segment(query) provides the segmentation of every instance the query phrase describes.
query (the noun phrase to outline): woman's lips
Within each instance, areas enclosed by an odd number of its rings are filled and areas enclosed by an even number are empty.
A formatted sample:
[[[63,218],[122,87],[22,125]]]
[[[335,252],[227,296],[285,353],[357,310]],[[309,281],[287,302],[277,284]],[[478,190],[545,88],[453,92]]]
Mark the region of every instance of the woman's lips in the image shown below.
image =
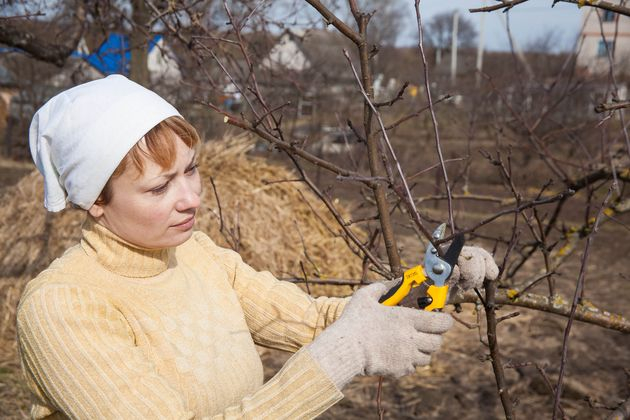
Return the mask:
[[[171,226],[177,229],[184,230],[188,230],[192,228],[195,222],[195,216],[191,216],[190,218],[181,223]]]

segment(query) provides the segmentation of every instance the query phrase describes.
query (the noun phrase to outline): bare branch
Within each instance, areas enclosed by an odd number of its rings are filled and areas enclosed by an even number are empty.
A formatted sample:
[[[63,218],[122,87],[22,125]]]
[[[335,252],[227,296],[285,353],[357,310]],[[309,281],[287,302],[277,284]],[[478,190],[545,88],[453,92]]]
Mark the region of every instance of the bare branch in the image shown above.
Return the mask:
[[[417,25],[419,38],[418,45],[423,66],[424,74],[424,82],[431,119],[433,125],[436,148],[442,172],[446,193],[448,198],[447,200],[449,223],[452,234],[456,230],[453,214],[451,191],[448,176],[441,149],[438,125],[430,89],[429,70],[424,50],[424,40],[422,20],[419,8],[420,0],[415,0],[415,8]]]
[[[490,12],[502,9],[506,9],[503,11],[508,11],[513,7],[517,5],[529,1],[527,0],[513,0],[511,1],[500,1],[500,4],[492,6],[488,6],[479,8],[469,9],[469,12],[473,13],[484,12]]]
[[[395,122],[385,127],[386,130],[390,130],[411,119],[420,115],[425,111],[430,109],[430,104],[424,107],[395,121]],[[450,94],[444,95],[433,102],[433,106],[434,105],[452,98],[453,97]]]
[[[359,239],[349,227],[339,212],[328,197],[322,193],[306,174],[303,169],[298,163],[294,156],[287,152],[289,157],[302,177],[304,181],[326,206],[330,212],[335,218],[348,237],[359,247],[364,254],[376,267],[380,269],[383,275],[388,278],[393,278],[386,268]]]
[[[611,111],[620,110],[618,109],[630,108],[630,101],[613,101],[615,102],[605,103],[601,103],[594,107],[595,112],[600,113]]]
[[[404,82],[404,83],[395,97],[388,101],[382,102],[375,102],[373,105],[378,108],[380,107],[391,106],[398,101],[403,99],[404,92],[408,86],[410,82]]]
[[[617,5],[609,2],[598,0],[556,0],[552,3],[561,2],[574,4],[580,7],[587,6],[615,12],[621,15],[630,16],[630,8],[621,5]],[[484,12],[490,12],[498,10],[505,9],[504,11],[508,11],[515,6],[530,1],[528,0],[514,0],[510,1],[504,0],[497,0],[499,4],[491,6],[469,9],[469,12],[473,13]]]
[[[558,409],[560,405],[560,399],[562,395],[564,373],[567,360],[568,348],[568,344],[572,323],[576,313],[583,287],[586,269],[586,264],[588,259],[590,247],[594,236],[598,230],[599,223],[609,200],[616,185],[613,182],[597,214],[593,228],[587,239],[582,259],[581,266],[570,312],[564,335],[562,349],[562,355],[558,380],[554,399],[553,418],[555,420],[559,412]]]
[[[390,141],[379,112],[370,100],[361,83],[361,82],[348,53],[344,49],[344,54],[351,67],[353,73],[358,84],[365,101],[371,109],[377,119],[381,129],[380,132],[392,159],[404,188],[406,200],[413,211],[414,215],[418,215],[417,219],[419,222],[418,228],[423,232],[428,240],[432,240],[431,232],[421,223],[418,211],[416,207],[404,174],[402,168]]]
[[[518,214],[515,212],[511,238],[506,251],[496,280],[484,280],[485,300],[484,306],[486,317],[487,335],[488,345],[490,352],[490,357],[496,381],[497,388],[504,411],[506,419],[510,420],[514,418],[514,405],[510,397],[510,393],[505,378],[503,362],[503,357],[500,351],[497,334],[497,325],[499,322],[496,316],[496,299],[497,285],[503,274],[505,269],[508,257],[518,242],[519,232],[517,229],[518,218]]]
[[[514,318],[520,315],[520,313],[518,312],[514,312],[507,315],[497,318],[496,321],[497,324],[506,320]]]
[[[318,157],[298,147],[293,143],[289,143],[277,138],[265,131],[245,120],[232,115],[209,103],[204,104],[223,114],[225,123],[244,129],[253,133],[284,150],[296,155],[314,164],[330,171],[338,175],[346,177],[353,177],[358,180],[359,178],[369,186],[373,186],[372,182],[366,177],[352,171],[347,170],[336,165],[331,162]]]
[[[363,41],[362,37],[342,21],[339,19],[327,8],[318,0],[305,0],[322,15],[326,21],[326,25],[333,25],[337,29],[345,36],[352,41],[357,45],[361,44]]]
[[[494,302],[498,305],[508,305],[522,307],[563,316],[568,317],[571,312],[571,306],[565,299],[560,296],[555,296],[553,299],[546,296],[528,293],[521,294],[517,297],[512,297],[518,292],[513,289],[498,289]],[[625,318],[621,315],[612,313],[589,304],[577,304],[574,319],[576,320],[600,326],[609,329],[626,333],[630,333],[630,320]],[[449,298],[449,303],[475,303],[479,302],[479,296],[474,293],[469,291],[461,295]]]
[[[65,34],[65,38],[69,40],[64,45],[57,42],[50,42],[48,38],[39,37],[27,30],[16,22],[12,22],[13,19],[3,19],[0,24],[0,43],[23,50],[35,58],[39,60],[52,63],[59,67],[63,67],[67,58],[75,51],[80,40],[83,35],[85,27],[85,7],[82,1],[76,1],[76,6],[74,16],[76,23]]]
[[[458,232],[465,233],[470,233],[487,224],[503,216],[514,213],[519,213],[530,208],[541,205],[555,202],[561,200],[565,197],[573,195],[575,192],[570,189],[569,190],[562,192],[550,197],[543,199],[524,202],[520,205],[514,208],[503,210],[483,220],[472,227],[462,229]],[[452,240],[454,235],[450,235],[442,240],[438,241],[438,244]]]

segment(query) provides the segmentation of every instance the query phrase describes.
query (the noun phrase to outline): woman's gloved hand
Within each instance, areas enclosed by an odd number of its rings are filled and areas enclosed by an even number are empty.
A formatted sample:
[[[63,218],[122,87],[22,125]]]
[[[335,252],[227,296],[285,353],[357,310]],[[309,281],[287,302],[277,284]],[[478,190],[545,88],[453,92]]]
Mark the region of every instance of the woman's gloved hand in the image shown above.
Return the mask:
[[[482,287],[484,279],[490,280],[494,280],[498,277],[499,270],[491,254],[482,248],[470,246],[464,246],[459,256],[457,264],[454,268],[451,276],[448,282],[453,285],[457,285],[461,289],[466,290]]]
[[[311,355],[340,390],[356,375],[381,375],[398,377],[413,373],[416,367],[429,364],[431,354],[440,348],[442,340],[441,335],[452,326],[452,317],[446,313],[430,312],[404,307],[391,307],[380,304],[378,300],[388,289],[384,283],[375,283],[358,290],[352,297],[339,319],[321,333],[307,348]]]

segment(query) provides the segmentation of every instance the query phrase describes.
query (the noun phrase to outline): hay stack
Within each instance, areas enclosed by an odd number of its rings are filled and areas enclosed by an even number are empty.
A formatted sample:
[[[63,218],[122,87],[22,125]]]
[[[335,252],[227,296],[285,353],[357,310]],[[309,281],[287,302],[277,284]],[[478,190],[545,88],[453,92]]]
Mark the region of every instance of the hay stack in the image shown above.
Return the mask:
[[[77,242],[84,217],[84,212],[76,210],[68,210],[58,213],[48,213],[43,206],[43,180],[37,171],[33,171],[14,186],[9,188],[5,192],[0,209],[0,277],[33,276],[46,267],[54,258],[58,257],[71,245]]]
[[[236,243],[227,232],[231,230],[238,235],[238,250],[244,260],[257,269],[269,270],[278,276],[301,276],[300,261],[304,266],[309,276],[356,278],[360,277],[361,261],[347,247],[342,239],[334,236],[329,230],[340,231],[333,218],[329,216],[318,199],[303,185],[293,182],[265,184],[262,180],[277,180],[296,179],[296,174],[281,166],[270,164],[263,159],[246,155],[252,143],[243,138],[224,141],[215,141],[204,144],[200,152],[201,173],[204,185],[204,197],[196,228],[204,231],[222,246]],[[0,210],[0,277],[34,276],[79,239],[84,211],[66,210],[57,214],[47,213],[42,206],[43,186],[41,176],[35,171],[5,192]],[[224,231],[220,232],[219,208],[209,177],[214,180],[222,211]],[[324,226],[320,218],[329,226]]]

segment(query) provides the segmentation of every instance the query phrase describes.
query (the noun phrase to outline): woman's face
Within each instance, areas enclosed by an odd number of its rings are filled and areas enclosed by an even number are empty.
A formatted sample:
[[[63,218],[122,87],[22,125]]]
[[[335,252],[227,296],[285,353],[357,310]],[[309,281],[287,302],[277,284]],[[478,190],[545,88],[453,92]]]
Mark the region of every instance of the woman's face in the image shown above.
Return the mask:
[[[111,200],[105,205],[94,204],[88,211],[98,222],[123,239],[139,247],[151,249],[173,247],[181,244],[191,237],[195,220],[195,213],[200,204],[201,184],[196,161],[196,153],[177,137],[176,161],[170,169],[163,169],[149,158],[144,158],[144,173],[140,174],[134,165],[128,165],[127,169],[118,177],[113,179],[111,185]]]

